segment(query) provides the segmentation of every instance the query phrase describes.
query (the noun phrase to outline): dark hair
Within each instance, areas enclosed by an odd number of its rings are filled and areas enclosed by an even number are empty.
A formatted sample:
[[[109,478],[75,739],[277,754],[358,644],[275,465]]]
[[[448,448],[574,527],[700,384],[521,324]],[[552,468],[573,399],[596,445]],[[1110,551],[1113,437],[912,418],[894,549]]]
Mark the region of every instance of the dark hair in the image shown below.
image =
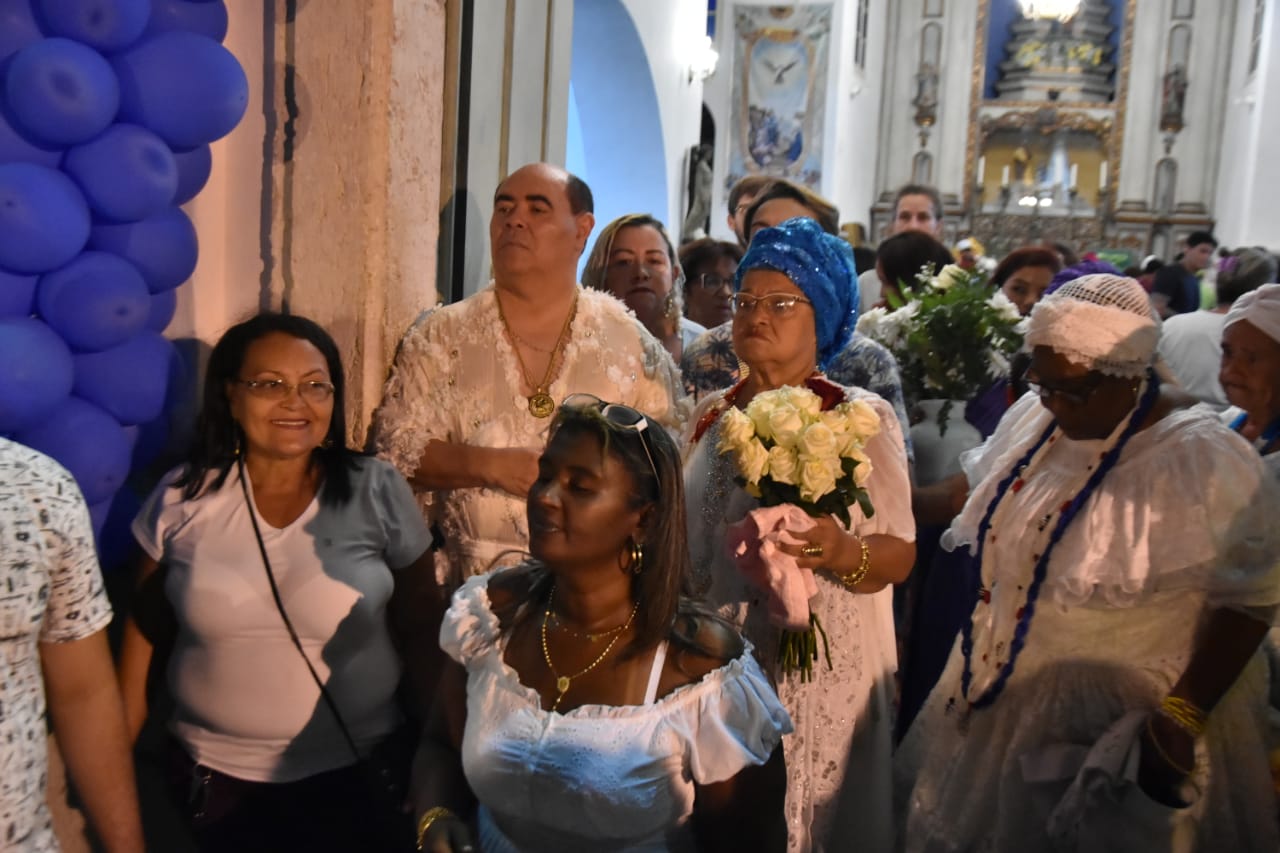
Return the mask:
[[[332,415],[324,446],[312,450],[312,463],[318,466],[323,476],[321,500],[326,505],[341,506],[351,498],[350,472],[359,453],[346,447],[345,382],[340,352],[331,336],[314,321],[297,315],[263,312],[228,329],[212,349],[205,373],[201,407],[195,423],[193,440],[174,488],[181,488],[184,501],[221,489],[236,459],[243,431],[232,415],[226,386],[238,379],[249,347],[267,335],[279,333],[309,342],[318,349],[324,358],[334,390]],[[206,484],[210,473],[217,475]]]
[[[745,250],[736,243],[707,237],[691,241],[681,246],[678,253],[680,265],[685,273],[685,291],[687,296],[690,283],[704,268],[712,266],[724,257],[732,260],[736,266],[742,259]]]
[[[1062,265],[1058,254],[1052,251],[1041,247],[1028,246],[1013,250],[998,264],[991,277],[991,284],[1000,288],[1013,274],[1026,267],[1045,267],[1051,269],[1055,275],[1060,271]]]
[[[789,199],[803,206],[813,214],[812,218],[830,235],[839,236],[839,215],[836,206],[822,197],[804,187],[782,179],[777,179],[772,182],[757,195],[745,214],[743,231],[749,240],[752,224],[761,207],[769,201],[777,199]]]
[[[1152,256],[1142,267],[1140,271],[1144,274],[1154,273],[1160,269],[1165,265],[1163,260]]]
[[[1219,305],[1231,305],[1241,296],[1265,284],[1276,280],[1278,270],[1276,258],[1263,247],[1247,247],[1234,250],[1219,261],[1216,288],[1217,301]]]
[[[892,215],[896,220],[899,202],[907,195],[921,195],[929,198],[934,211],[934,217],[936,221],[941,222],[944,215],[944,210],[941,195],[935,187],[928,185],[911,183],[900,187],[895,194],[893,201]]]
[[[735,215],[739,200],[744,195],[755,197],[761,190],[775,180],[772,176],[764,175],[748,175],[738,180],[729,191],[727,200],[728,212],[731,216]]]
[[[1211,232],[1202,230],[1196,230],[1188,234],[1184,242],[1187,247],[1191,248],[1205,243],[1209,243],[1216,247],[1218,246],[1218,242]]]
[[[594,213],[594,205],[593,194],[587,183],[572,173],[566,172],[566,191],[571,212],[575,215],[583,213]]]
[[[943,267],[952,263],[954,259],[947,247],[929,234],[917,231],[906,231],[887,238],[881,243],[877,251],[877,263],[885,281],[899,286],[905,293],[914,290],[922,267],[931,265],[935,274]]]
[[[856,246],[852,248],[855,264],[855,269],[859,274],[868,270],[874,269],[876,262],[876,250],[866,246]]]
[[[666,640],[705,654],[721,657],[723,649],[710,648],[699,638],[698,623],[707,619],[720,620],[686,596],[686,584],[691,576],[681,458],[674,442],[660,422],[646,416],[644,431],[625,430],[610,423],[596,408],[560,408],[550,427],[548,445],[556,436],[591,437],[599,441],[602,453],[614,455],[629,472],[635,487],[633,507],[651,507],[645,525],[643,568],[634,579],[634,593],[641,604],[635,616],[635,637],[622,653],[631,656]],[[537,613],[537,605],[548,601],[552,579],[547,569],[536,561],[532,566],[528,595],[508,624],[512,625]]]

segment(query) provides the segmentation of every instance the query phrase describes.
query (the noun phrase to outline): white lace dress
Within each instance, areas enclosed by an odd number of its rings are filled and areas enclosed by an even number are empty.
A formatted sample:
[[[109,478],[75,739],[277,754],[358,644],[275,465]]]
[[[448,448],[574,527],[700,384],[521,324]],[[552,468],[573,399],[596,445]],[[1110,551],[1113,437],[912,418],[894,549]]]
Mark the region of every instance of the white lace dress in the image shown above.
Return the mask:
[[[756,646],[758,659],[775,678],[777,690],[795,725],[795,733],[784,739],[788,781],[786,808],[790,851],[882,851],[893,849],[890,758],[896,653],[891,587],[870,595],[854,594],[822,572],[815,575],[819,594],[809,602],[828,635],[834,669],[828,671],[824,657],[815,666],[815,680],[802,685],[797,676],[777,678],[776,665],[779,631],[768,623],[763,600],[738,572],[725,546],[727,529],[759,504],[734,482],[733,461],[717,452],[721,424],[719,418],[691,448],[685,466],[694,585]],[[851,508],[855,532],[861,535],[886,534],[914,542],[915,530],[910,507],[910,487],[901,428],[892,408],[878,396],[862,390],[846,388],[847,399],[865,399],[879,415],[883,430],[866,445],[874,469],[867,486],[876,512],[867,520],[856,506]],[[724,407],[723,392],[701,402],[691,422],[696,423],[713,407]]]
[[[427,442],[434,440],[492,448],[522,447],[542,450],[551,418],[536,418],[529,413],[519,365],[499,318],[493,285],[472,297],[425,314],[406,334],[373,424],[375,450],[411,480]],[[560,371],[548,391],[558,403],[573,393],[589,393],[607,401],[624,403],[648,414],[677,432],[683,427],[688,406],[678,372],[670,356],[619,301],[607,294],[581,288]],[[528,539],[525,500],[491,488],[471,488],[432,492],[414,487],[428,521],[442,534],[443,546],[436,563],[439,580],[451,588],[490,567],[500,555],[525,551]]]
[[[898,805],[904,811],[906,851],[1141,850],[1189,849],[1274,852],[1280,844],[1264,743],[1266,667],[1258,653],[1211,714],[1207,731],[1197,746],[1199,798],[1186,810],[1170,810],[1149,800],[1130,780],[1104,791],[1087,765],[1128,753],[1142,722],[1186,668],[1205,609],[1228,606],[1269,621],[1280,598],[1280,530],[1273,518],[1280,496],[1273,478],[1265,475],[1255,451],[1207,412],[1191,410],[1172,413],[1135,436],[1066,532],[1052,556],[1022,652],[1003,691],[990,706],[963,714],[961,641],[894,760]],[[1059,439],[1024,477],[1025,486],[1005,500],[1011,511],[993,516],[982,577],[991,601],[979,601],[974,609],[972,698],[987,688],[1007,655],[1034,564],[1046,539],[1039,522],[1079,490],[1081,474],[1097,460],[1102,442]],[[962,459],[974,492],[944,538],[957,546],[970,546],[997,484],[1050,422],[1049,414],[1030,393],[1010,410],[991,439]]]
[[[456,592],[441,629],[441,645],[450,656],[467,668],[467,716],[462,749],[463,766],[470,787],[479,801],[479,843],[483,853],[557,853],[564,851],[609,851],[613,853],[655,853],[696,850],[689,820],[693,810],[696,786],[729,780],[745,767],[765,763],[791,725],[786,712],[747,649],[741,657],[655,700],[656,677],[650,679],[650,698],[642,705],[620,706],[584,705],[564,713],[543,710],[540,695],[522,683],[504,659],[506,641],[488,601],[489,574],[470,579]]]

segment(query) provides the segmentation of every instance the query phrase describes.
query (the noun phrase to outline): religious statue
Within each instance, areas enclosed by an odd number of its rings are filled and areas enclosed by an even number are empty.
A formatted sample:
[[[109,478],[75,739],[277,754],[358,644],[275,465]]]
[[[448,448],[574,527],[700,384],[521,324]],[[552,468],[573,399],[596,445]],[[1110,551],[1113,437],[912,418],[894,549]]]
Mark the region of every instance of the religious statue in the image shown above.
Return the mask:
[[[1013,177],[1014,183],[1020,183],[1029,186],[1033,183],[1034,174],[1030,154],[1025,146],[1018,146],[1012,155]]]
[[[1183,125],[1183,112],[1188,81],[1185,70],[1181,64],[1175,64],[1163,76],[1161,118],[1160,125],[1161,129],[1175,132],[1181,129]]]
[[[932,63],[925,62],[921,64],[916,75],[917,90],[912,102],[916,109],[915,120],[917,124],[925,127],[930,126],[935,122],[938,103],[939,71]]]

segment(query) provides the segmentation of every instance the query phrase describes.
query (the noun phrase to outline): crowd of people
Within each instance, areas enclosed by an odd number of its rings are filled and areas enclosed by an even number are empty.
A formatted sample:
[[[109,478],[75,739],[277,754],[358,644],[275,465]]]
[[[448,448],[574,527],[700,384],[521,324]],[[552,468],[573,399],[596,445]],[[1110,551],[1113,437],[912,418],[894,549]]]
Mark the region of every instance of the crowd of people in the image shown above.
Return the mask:
[[[677,247],[660,219],[637,211],[596,229],[590,187],[562,169],[541,162],[517,169],[497,186],[490,228],[493,280],[472,297],[424,312],[404,336],[363,450],[349,446],[342,353],[326,330],[303,317],[263,312],[228,329],[211,352],[190,449],[153,489],[131,527],[139,552],[115,675],[103,629],[111,620],[84,507],[66,473],[40,455],[0,439],[0,538],[11,673],[4,682],[0,847],[56,850],[44,797],[44,703],[89,821],[107,851],[144,849],[130,750],[146,727],[161,731],[164,790],[199,851],[768,851],[1277,850],[1280,818],[1268,757],[1277,749],[1273,626],[1280,601],[1280,360],[1280,293],[1275,256],[1260,248],[1220,251],[1212,235],[1192,233],[1178,262],[1129,274],[1047,243],[988,259],[972,236],[948,249],[937,190],[913,183],[900,189],[881,245],[856,251],[839,236],[838,209],[812,191],[779,178],[745,177],[728,195],[730,242],[704,238]],[[854,328],[860,312],[913,300],[917,273],[950,265],[983,270],[1023,317],[1024,349],[963,411],[984,440],[958,457],[959,474],[928,484],[913,477],[912,411],[892,352]],[[857,408],[874,424],[856,450],[867,501],[810,517],[783,514],[777,535],[741,533],[770,504],[723,449],[742,412],[789,389],[809,396],[818,418]],[[811,673],[789,671],[768,589],[747,563],[811,579],[800,603],[820,632]]]

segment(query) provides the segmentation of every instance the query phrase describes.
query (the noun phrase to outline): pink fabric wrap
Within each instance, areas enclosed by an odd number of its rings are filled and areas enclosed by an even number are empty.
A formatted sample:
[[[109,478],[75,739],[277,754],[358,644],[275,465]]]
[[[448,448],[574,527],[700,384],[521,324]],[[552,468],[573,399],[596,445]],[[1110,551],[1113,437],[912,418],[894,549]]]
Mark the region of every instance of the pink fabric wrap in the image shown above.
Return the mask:
[[[750,583],[767,595],[767,614],[773,624],[785,630],[800,631],[809,630],[809,600],[818,592],[812,571],[798,566],[795,558],[779,549],[781,544],[800,544],[804,542],[791,533],[804,531],[814,526],[815,520],[795,505],[783,504],[778,506],[753,509],[747,516],[727,529],[727,547],[738,569]]]

